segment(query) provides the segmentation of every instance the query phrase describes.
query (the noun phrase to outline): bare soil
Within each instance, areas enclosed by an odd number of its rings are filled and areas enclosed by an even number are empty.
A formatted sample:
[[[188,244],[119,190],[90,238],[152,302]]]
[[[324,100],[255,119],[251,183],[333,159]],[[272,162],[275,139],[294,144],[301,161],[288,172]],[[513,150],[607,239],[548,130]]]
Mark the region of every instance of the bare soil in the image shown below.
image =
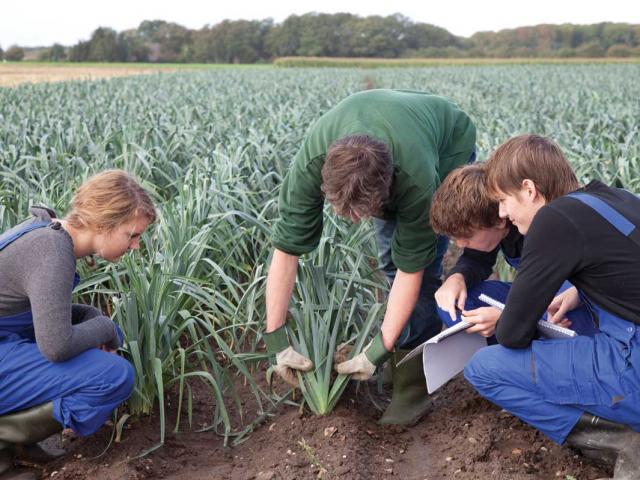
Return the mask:
[[[377,425],[380,414],[374,403],[385,405],[390,391],[379,392],[375,384],[364,388],[352,382],[334,412],[326,417],[316,417],[295,407],[283,406],[238,447],[225,448],[221,437],[212,432],[169,434],[164,446],[141,458],[133,458],[158,442],[158,417],[146,418],[128,426],[120,443],[115,444],[103,455],[98,457],[108,443],[112,430],[106,426],[93,437],[63,441],[67,455],[42,469],[43,478],[108,480],[123,479],[167,479],[188,480],[221,479],[253,480],[336,479],[354,480],[399,478],[420,480],[453,479],[466,480],[487,478],[520,480],[539,479],[589,480],[609,476],[611,472],[594,465],[571,449],[557,446],[530,427],[479,397],[462,377],[458,377],[432,395],[430,412],[416,425],[410,428]],[[196,392],[194,423],[205,424],[211,408],[210,396],[203,390]]]
[[[168,479],[185,480],[225,479],[252,480],[342,479],[347,480],[389,479],[426,480],[452,479],[457,480],[493,479],[526,480],[540,479],[591,480],[612,476],[610,469],[596,465],[569,448],[557,446],[534,429],[480,397],[462,377],[459,376],[430,396],[431,407],[427,415],[411,428],[378,425],[377,421],[392,395],[389,388],[370,382],[351,382],[335,410],[328,416],[315,417],[305,410],[287,405],[281,407],[237,447],[224,447],[223,438],[215,433],[190,431],[172,434],[173,422],[167,426],[167,438],[164,446],[140,458],[140,454],[157,444],[159,439],[159,421],[157,415],[141,419],[126,426],[122,439],[104,452],[113,431],[108,425],[92,437],[62,440],[66,456],[40,469],[43,477],[64,480]],[[204,386],[194,382],[193,427],[197,429],[209,424],[213,405],[212,396]],[[249,392],[241,392],[246,418],[256,418],[256,407]],[[167,401],[170,422],[176,421],[174,404],[170,395]],[[459,252],[452,248],[445,259],[445,266],[453,264]],[[284,384],[278,384],[277,391],[286,392]],[[52,437],[49,442],[60,444],[60,438]],[[256,376],[263,385],[263,371]]]
[[[161,71],[175,71],[175,68],[163,66],[110,66],[106,64],[102,66],[71,66],[67,65],[61,66],[41,64],[31,64],[0,63],[0,87],[7,87],[16,86],[25,83],[58,82],[72,80],[92,80],[106,78],[153,73]]]

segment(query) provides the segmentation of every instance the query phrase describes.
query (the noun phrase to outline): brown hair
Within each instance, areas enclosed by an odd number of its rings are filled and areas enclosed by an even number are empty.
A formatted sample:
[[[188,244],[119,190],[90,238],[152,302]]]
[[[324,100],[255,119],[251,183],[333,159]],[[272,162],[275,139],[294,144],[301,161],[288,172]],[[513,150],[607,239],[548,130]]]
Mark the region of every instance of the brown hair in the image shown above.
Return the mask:
[[[468,238],[472,236],[475,230],[497,226],[501,222],[498,211],[498,203],[490,197],[486,184],[485,164],[477,163],[455,169],[448,175],[432,197],[430,212],[430,223],[435,232],[455,238]]]
[[[493,195],[500,191],[509,194],[519,192],[522,187],[523,180],[528,179],[533,181],[540,194],[549,202],[579,188],[577,179],[570,165],[564,156],[559,146],[551,139],[536,135],[520,135],[512,138],[498,147],[491,155],[487,163],[487,183]]]
[[[110,231],[119,225],[133,220],[140,216],[144,216],[152,223],[156,218],[155,208],[149,195],[130,174],[121,170],[106,170],[90,178],[82,184],[76,192],[71,203],[71,209],[65,218],[70,225],[76,228],[87,228],[100,232]]]
[[[333,206],[337,214],[347,216],[354,214],[362,218],[373,216],[380,214],[389,198],[393,179],[393,167],[391,155],[388,146],[383,142],[363,134],[359,134],[345,137],[334,142],[328,150],[322,170],[322,176],[323,182],[321,188],[326,198]]]

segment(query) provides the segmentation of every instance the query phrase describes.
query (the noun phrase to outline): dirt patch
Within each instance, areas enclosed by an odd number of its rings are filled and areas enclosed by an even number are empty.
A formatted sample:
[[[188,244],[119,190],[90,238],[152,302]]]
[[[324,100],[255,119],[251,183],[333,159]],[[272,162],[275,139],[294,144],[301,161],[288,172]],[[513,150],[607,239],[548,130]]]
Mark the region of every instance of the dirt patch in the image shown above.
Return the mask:
[[[571,449],[557,446],[538,432],[480,397],[462,377],[458,376],[430,397],[431,407],[428,414],[416,425],[410,428],[378,425],[377,421],[390,398],[390,390],[372,382],[351,382],[336,409],[326,417],[314,417],[307,411],[288,405],[280,408],[238,446],[225,449],[222,437],[213,432],[194,432],[172,433],[175,417],[171,394],[167,398],[168,414],[167,438],[164,446],[141,458],[135,458],[159,442],[159,419],[153,416],[128,424],[121,441],[103,453],[113,431],[107,427],[91,437],[63,441],[67,453],[64,457],[42,469],[42,478],[108,480],[125,479],[132,480],[155,479],[198,480],[213,479],[262,480],[334,479],[349,480],[381,479],[434,480],[444,479],[471,480],[487,478],[517,480],[534,479],[591,480],[610,476],[612,472],[591,463]],[[203,385],[192,383],[194,403],[193,428],[197,429],[209,424],[213,405],[212,396]],[[256,418],[256,407],[250,392],[240,391],[247,419]],[[447,255],[446,264],[449,269],[459,253],[454,247]],[[264,378],[264,370],[257,375],[260,384]],[[276,386],[281,393],[287,389],[281,384]]]
[[[294,407],[283,407],[243,443],[235,448],[224,448],[220,437],[211,432],[170,434],[164,447],[140,459],[132,459],[158,441],[157,418],[145,419],[128,427],[121,443],[115,445],[104,455],[98,458],[108,441],[110,430],[105,428],[93,437],[66,442],[66,457],[44,468],[43,478],[104,480],[165,478],[181,480],[220,479],[255,480],[337,478],[346,480],[399,478],[420,480],[493,478],[500,479],[595,479],[611,474],[586,461],[570,449],[558,447],[533,429],[479,397],[462,378],[457,378],[433,395],[431,412],[412,428],[382,426],[375,423],[381,414],[375,405],[387,402],[389,391],[378,392],[375,386],[357,388],[355,381],[350,385],[335,411],[329,416],[315,417]],[[196,406],[196,423],[205,420],[210,407],[204,397]]]
[[[76,66],[57,66],[53,65],[5,64],[0,63],[0,87],[15,86],[25,83],[58,82],[72,80],[87,80],[153,73],[162,71],[168,72],[177,70],[171,67],[155,66],[84,66],[80,64]]]

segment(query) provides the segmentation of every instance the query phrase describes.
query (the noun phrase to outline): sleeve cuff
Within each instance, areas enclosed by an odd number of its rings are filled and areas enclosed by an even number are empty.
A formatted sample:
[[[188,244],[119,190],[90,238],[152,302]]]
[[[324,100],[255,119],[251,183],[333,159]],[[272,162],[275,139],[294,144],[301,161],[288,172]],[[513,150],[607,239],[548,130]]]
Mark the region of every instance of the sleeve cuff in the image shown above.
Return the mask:
[[[262,334],[266,346],[267,352],[272,356],[286,349],[289,345],[289,341],[288,336],[286,330],[286,324],[284,324],[272,332]]]
[[[383,343],[382,337],[382,333],[380,331],[369,344],[364,353],[368,360],[375,365],[378,366],[382,365],[391,355],[391,352],[387,351]]]

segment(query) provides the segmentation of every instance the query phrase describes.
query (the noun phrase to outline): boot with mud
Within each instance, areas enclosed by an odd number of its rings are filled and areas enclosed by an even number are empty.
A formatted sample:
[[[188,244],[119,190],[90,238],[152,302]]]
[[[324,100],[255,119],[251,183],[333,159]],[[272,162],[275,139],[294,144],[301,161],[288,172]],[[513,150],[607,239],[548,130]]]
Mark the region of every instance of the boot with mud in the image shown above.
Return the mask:
[[[411,426],[419,421],[429,408],[430,402],[427,392],[426,383],[423,371],[422,356],[418,355],[400,366],[396,365],[411,351],[407,350],[396,350],[390,360],[393,389],[391,402],[378,423]]]
[[[566,440],[566,444],[579,449],[588,457],[599,463],[614,465],[614,473],[613,480],[640,480],[640,433],[633,430],[627,426],[606,420],[588,413],[584,413]]]
[[[40,477],[35,472],[16,469],[15,464],[16,452],[23,452],[23,459],[34,462],[34,458],[28,459],[31,453],[39,462],[54,459],[58,456],[49,456],[36,444],[61,430],[62,426],[53,418],[53,404],[49,402],[29,409],[0,416],[0,480],[34,480]]]

